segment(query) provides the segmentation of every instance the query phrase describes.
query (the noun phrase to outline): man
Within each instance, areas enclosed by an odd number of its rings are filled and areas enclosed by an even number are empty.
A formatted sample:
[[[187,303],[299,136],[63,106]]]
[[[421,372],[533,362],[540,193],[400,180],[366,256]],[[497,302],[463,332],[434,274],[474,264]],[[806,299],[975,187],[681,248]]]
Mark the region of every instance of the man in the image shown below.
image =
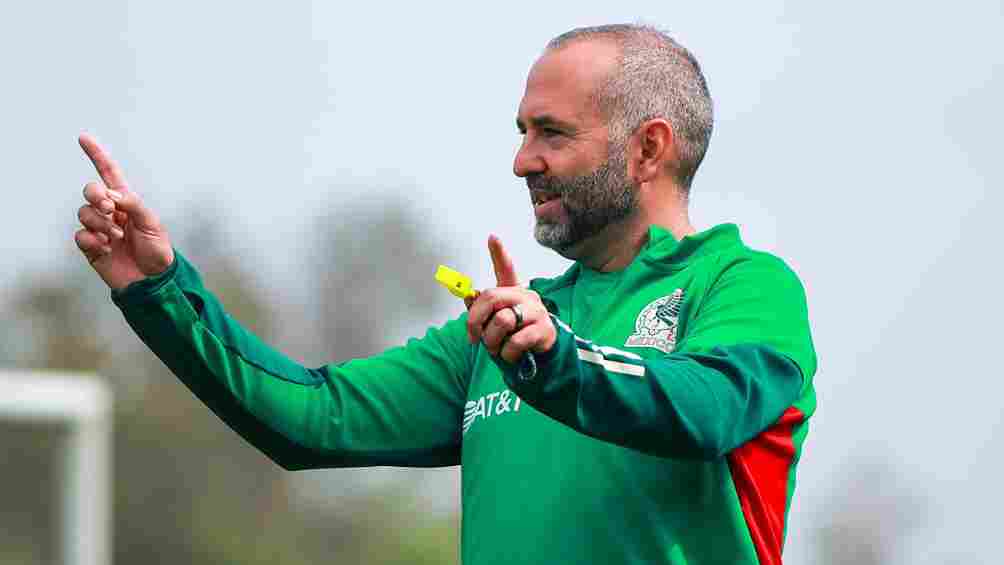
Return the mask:
[[[87,184],[76,241],[137,333],[192,391],[237,432],[287,469],[378,465],[431,466],[463,464],[463,563],[779,563],[797,463],[815,401],[812,379],[816,366],[801,283],[779,258],[744,247],[733,224],[696,232],[688,220],[688,194],[712,130],[711,100],[697,62],[688,51],[661,32],[644,26],[619,25],[573,30],[553,40],[530,71],[516,121],[524,138],[513,163],[515,175],[525,178],[536,219],[536,240],[576,262],[565,274],[520,286],[512,261],[496,237],[488,240],[499,286],[481,292],[461,317],[380,355],[309,370],[274,351],[230,318],[181,254],[173,250],[162,224],[127,186],[117,165],[88,135],[80,140],[105,182]]]

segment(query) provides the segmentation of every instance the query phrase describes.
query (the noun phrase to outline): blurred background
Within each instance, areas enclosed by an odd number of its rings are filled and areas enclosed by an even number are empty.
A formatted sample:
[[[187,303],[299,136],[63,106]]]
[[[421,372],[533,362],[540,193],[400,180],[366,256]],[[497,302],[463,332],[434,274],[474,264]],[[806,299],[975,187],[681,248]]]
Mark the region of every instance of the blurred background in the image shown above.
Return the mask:
[[[381,2],[129,3],[123,0],[93,3],[33,2],[6,6],[0,19],[0,152],[7,204],[0,236],[0,369],[36,369],[101,375],[114,390],[113,552],[115,563],[456,563],[460,469],[281,471],[217,420],[134,337],[71,241],[83,185],[97,177],[75,141],[86,130],[103,142],[233,314],[286,353],[310,366],[375,353],[460,313],[461,305],[433,285],[432,274],[440,262],[470,273],[481,286],[493,282],[485,241],[489,233],[500,234],[524,279],[563,272],[568,262],[534,244],[526,188],[510,171],[519,138],[513,122],[527,70],[549,38],[576,26],[639,20],[668,29],[700,59],[716,104],[716,126],[709,154],[693,185],[692,217],[699,229],[736,221],[748,245],[778,253],[798,272],[806,286],[819,361],[819,410],[811,422],[788,528],[786,564],[999,564],[1000,465],[1004,462],[1001,368],[991,359],[999,344],[1002,309],[998,223],[1004,172],[998,157],[1004,95],[1004,17],[999,0],[933,4],[909,2],[593,3],[512,2],[474,7]],[[55,563],[57,474],[52,470],[53,432],[39,427],[0,422],[0,563]]]

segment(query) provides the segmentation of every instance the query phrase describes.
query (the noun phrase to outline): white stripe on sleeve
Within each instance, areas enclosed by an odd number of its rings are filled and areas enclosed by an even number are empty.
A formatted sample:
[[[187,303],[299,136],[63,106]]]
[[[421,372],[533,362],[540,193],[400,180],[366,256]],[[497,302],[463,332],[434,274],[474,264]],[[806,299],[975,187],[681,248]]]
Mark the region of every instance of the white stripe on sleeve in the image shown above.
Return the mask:
[[[607,370],[613,372],[641,377],[645,376],[646,371],[644,365],[635,365],[606,359],[600,353],[580,348],[578,351],[578,357],[582,360],[600,365]]]

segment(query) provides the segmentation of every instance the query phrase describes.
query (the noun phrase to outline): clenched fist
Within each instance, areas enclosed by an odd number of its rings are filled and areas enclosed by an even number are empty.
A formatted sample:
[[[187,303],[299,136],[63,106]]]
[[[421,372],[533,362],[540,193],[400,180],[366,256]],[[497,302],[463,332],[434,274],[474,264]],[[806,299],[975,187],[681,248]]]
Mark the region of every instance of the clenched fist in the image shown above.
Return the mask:
[[[76,244],[94,269],[111,289],[121,289],[133,282],[164,272],[174,260],[174,254],[167,233],[154,213],[145,206],[137,194],[130,189],[119,167],[92,136],[84,134],[79,137],[80,146],[91,160],[103,182],[91,182],[85,185],[83,195],[86,202],[78,211],[78,218],[83,227],[75,233]]]

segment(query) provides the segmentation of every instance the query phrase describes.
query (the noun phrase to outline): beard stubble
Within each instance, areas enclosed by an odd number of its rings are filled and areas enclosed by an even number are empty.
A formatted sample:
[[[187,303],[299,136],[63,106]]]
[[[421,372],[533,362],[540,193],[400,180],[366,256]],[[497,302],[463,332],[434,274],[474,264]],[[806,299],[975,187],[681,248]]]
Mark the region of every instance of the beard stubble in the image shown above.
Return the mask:
[[[626,144],[611,143],[606,161],[589,174],[572,177],[539,177],[528,180],[530,189],[541,189],[558,194],[567,216],[567,221],[563,223],[536,221],[534,235],[538,243],[562,254],[573,246],[599,233],[608,226],[624,219],[632,214],[637,208],[637,188],[627,177]]]

